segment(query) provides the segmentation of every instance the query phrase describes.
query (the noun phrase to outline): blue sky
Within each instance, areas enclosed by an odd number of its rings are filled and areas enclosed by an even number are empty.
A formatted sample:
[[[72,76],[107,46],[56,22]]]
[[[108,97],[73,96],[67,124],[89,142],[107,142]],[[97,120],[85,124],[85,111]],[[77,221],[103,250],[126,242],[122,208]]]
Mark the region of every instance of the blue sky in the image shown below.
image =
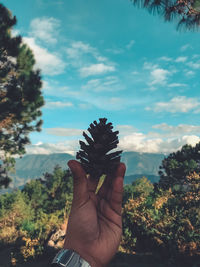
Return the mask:
[[[21,34],[24,40],[33,50],[37,63],[37,67],[41,69],[43,84],[43,92],[46,104],[43,108],[43,129],[41,133],[31,133],[32,145],[27,147],[27,153],[44,153],[65,152],[74,153],[78,148],[78,141],[81,137],[82,131],[86,129],[91,122],[101,117],[107,117],[120,132],[120,147],[126,151],[150,152],[157,153],[161,152],[168,153],[176,150],[186,143],[194,144],[199,142],[200,125],[199,121],[200,113],[200,32],[176,31],[176,22],[166,23],[158,16],[153,16],[146,11],[133,6],[129,0],[56,0],[7,0],[2,2],[17,16],[18,22],[12,34]]]

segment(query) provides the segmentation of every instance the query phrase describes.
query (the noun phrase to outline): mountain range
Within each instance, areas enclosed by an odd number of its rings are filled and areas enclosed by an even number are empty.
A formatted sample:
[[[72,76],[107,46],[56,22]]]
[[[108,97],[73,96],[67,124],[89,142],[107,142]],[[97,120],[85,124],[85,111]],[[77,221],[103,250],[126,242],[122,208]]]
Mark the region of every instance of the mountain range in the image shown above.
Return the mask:
[[[42,177],[44,173],[48,172],[51,173],[56,165],[60,165],[63,169],[67,169],[67,162],[71,159],[76,159],[72,155],[65,153],[44,155],[40,154],[33,154],[25,155],[24,157],[16,159],[16,169],[15,173],[11,174],[13,181],[10,188],[15,188],[23,185],[29,180],[38,178]],[[122,155],[121,161],[125,163],[127,168],[126,172],[125,181],[126,184],[130,183],[136,179],[140,177],[145,176],[153,182],[157,182],[159,178],[158,173],[159,167],[165,155],[163,154],[144,153],[132,152],[124,152]]]

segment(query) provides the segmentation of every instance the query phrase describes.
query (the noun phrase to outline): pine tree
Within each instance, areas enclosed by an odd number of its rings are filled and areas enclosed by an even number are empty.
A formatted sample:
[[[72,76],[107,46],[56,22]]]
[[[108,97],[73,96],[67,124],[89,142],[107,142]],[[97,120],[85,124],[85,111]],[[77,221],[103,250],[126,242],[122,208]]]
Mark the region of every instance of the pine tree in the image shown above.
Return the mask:
[[[12,28],[16,23],[16,16],[13,17],[8,9],[1,4],[0,5],[0,86],[0,145],[1,159],[3,160],[4,166],[0,166],[0,188],[3,186],[7,187],[9,183],[9,179],[7,174],[8,168],[13,167],[13,161],[10,160],[10,156],[15,154],[22,155],[25,151],[25,145],[31,142],[30,141],[28,136],[31,131],[40,131],[42,122],[40,118],[42,114],[40,109],[44,103],[43,97],[41,91],[42,84],[39,70],[34,69],[35,61],[32,51],[22,41],[21,36],[13,37],[11,32]]]
[[[159,187],[166,189],[170,187],[172,187],[176,185],[180,186],[187,185],[188,181],[187,176],[195,172],[198,173],[200,172],[200,143],[199,143],[195,145],[197,146],[192,147],[191,145],[184,145],[179,151],[172,153],[165,158],[162,162],[159,173],[160,177],[159,184],[158,182]]]
[[[198,0],[174,0],[176,1],[170,0],[132,0],[130,1],[134,3],[133,4],[143,8],[145,8],[150,12],[154,14],[158,14],[164,17],[165,21],[172,21],[173,19],[177,19],[178,23],[177,28],[179,29],[183,27],[187,29],[191,30],[195,28],[199,28],[200,24],[200,1]]]

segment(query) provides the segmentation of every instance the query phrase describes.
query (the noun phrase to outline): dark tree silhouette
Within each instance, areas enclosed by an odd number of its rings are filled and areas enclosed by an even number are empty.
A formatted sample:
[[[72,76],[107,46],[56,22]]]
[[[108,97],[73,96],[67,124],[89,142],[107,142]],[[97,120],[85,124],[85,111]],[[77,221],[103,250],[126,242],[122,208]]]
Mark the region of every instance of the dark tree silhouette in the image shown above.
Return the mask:
[[[12,28],[16,23],[16,17],[13,17],[9,10],[0,3],[0,83],[0,156],[3,161],[3,165],[0,168],[0,188],[3,186],[7,187],[10,181],[7,175],[7,171],[13,166],[13,161],[10,157],[15,154],[22,155],[25,151],[25,145],[31,142],[30,141],[28,136],[31,131],[40,131],[42,122],[40,118],[42,114],[40,109],[44,103],[43,97],[41,91],[42,84],[39,70],[34,69],[35,61],[32,52],[22,41],[21,36],[14,37],[11,32]]]
[[[200,143],[199,143],[195,145],[197,146],[192,147],[191,145],[184,145],[179,151],[172,153],[162,161],[162,165],[161,163],[159,174],[160,176],[159,186],[165,189],[171,187],[175,185],[187,185],[188,181],[187,176],[195,172],[198,173],[200,172]]]

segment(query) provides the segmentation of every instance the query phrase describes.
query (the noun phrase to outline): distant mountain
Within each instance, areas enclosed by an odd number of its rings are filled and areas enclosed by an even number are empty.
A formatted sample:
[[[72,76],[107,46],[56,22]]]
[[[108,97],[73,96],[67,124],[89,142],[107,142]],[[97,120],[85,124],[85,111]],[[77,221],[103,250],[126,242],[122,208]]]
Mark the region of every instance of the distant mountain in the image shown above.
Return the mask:
[[[138,174],[143,174],[158,175],[158,170],[161,163],[165,156],[164,154],[145,153],[131,152],[125,152],[122,154],[122,158],[121,161],[125,163],[127,167],[126,175],[129,176],[129,175]]]
[[[75,158],[71,155],[66,153],[60,153],[58,154],[54,154],[44,155],[38,154],[26,155],[22,158],[16,159],[16,173],[12,175],[13,179],[12,188],[21,186],[31,179],[35,179],[41,177],[46,172],[52,172],[54,168],[57,164],[66,170],[68,160]],[[133,152],[124,152],[122,155],[122,159],[121,161],[125,163],[127,168],[126,172],[125,183],[130,183],[137,178],[145,176],[154,182],[158,180],[158,170],[161,163],[164,157],[164,154],[143,153]]]

